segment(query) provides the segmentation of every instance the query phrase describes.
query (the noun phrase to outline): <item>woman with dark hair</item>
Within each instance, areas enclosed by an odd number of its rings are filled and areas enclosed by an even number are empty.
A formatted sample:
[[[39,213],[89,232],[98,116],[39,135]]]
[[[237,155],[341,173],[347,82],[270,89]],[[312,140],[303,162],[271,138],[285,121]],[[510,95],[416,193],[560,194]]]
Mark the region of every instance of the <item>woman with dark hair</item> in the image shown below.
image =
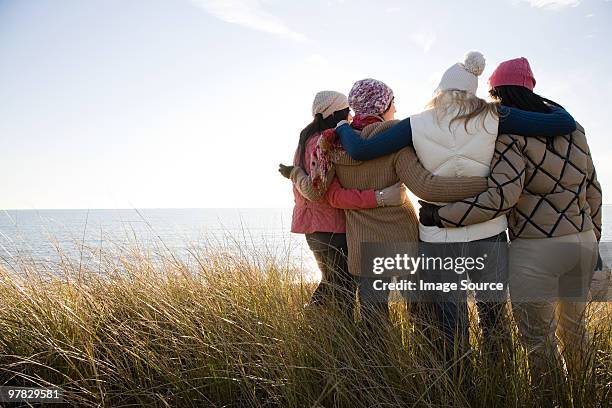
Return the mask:
[[[502,134],[497,139],[487,190],[476,197],[439,207],[423,207],[421,213],[421,223],[443,227],[461,227],[490,220],[503,214],[507,215],[511,241],[509,265],[509,284],[514,316],[523,342],[527,349],[533,381],[545,386],[549,375],[560,374],[549,370],[547,356],[555,356],[552,360],[558,370],[562,356],[570,373],[576,375],[585,374],[587,335],[584,315],[588,291],[598,255],[598,241],[601,235],[601,191],[583,128],[579,124],[575,131],[552,138],[539,137],[531,138],[510,134]],[[501,63],[490,78],[490,95],[504,105],[534,112],[549,112],[559,105],[534,93],[535,80],[528,62],[524,57]],[[561,340],[563,351],[559,351],[556,334]]]
[[[305,234],[307,242],[314,255],[321,272],[321,281],[306,307],[310,309],[323,305],[336,307],[350,318],[353,314],[353,308],[355,300],[356,282],[348,271],[347,260],[346,222],[343,209],[371,209],[383,204],[387,206],[399,205],[406,199],[400,184],[378,190],[370,189],[361,191],[356,189],[343,189],[335,177],[330,177],[324,189],[324,194],[320,194],[312,201],[305,199],[302,193],[309,188],[295,176],[305,169],[309,169],[320,134],[327,129],[333,129],[339,121],[350,118],[347,96],[333,91],[321,91],[315,96],[312,108],[313,121],[302,130],[294,158],[295,167],[281,165],[279,171],[286,177],[296,181],[293,188],[295,203],[293,212],[291,232]]]

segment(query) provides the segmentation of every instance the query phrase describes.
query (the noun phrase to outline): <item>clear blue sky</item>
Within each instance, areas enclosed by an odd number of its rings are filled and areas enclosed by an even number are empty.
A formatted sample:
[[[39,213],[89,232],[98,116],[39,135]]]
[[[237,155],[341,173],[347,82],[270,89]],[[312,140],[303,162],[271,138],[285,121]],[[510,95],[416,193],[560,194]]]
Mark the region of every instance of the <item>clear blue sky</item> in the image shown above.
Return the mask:
[[[562,0],[434,1],[429,2],[333,0],[297,1],[269,0],[0,0],[0,208],[228,207],[288,207],[293,203],[289,184],[276,173],[278,161],[290,162],[300,129],[309,121],[312,96],[320,89],[334,89],[347,93],[354,81],[367,76],[382,79],[395,90],[399,119],[422,110],[443,71],[470,50],[480,50],[487,57],[487,68],[481,79],[479,95],[486,96],[486,80],[499,61],[525,55],[531,62],[537,81],[536,92],[562,103],[585,128],[604,189],[612,186],[612,136],[610,130],[612,83],[611,38],[612,2],[603,0]]]

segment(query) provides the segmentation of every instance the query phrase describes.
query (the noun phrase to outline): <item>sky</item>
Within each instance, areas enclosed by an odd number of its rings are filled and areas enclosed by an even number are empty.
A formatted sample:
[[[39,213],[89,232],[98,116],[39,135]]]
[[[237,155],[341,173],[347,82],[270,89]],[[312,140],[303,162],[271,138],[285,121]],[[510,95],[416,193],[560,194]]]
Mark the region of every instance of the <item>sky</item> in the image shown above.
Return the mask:
[[[398,119],[421,111],[431,96],[443,71],[473,49],[483,52],[488,65],[480,79],[479,96],[487,97],[487,78],[500,61],[521,56],[528,57],[537,80],[535,92],[561,103],[585,128],[607,204],[612,202],[606,188],[612,187],[612,135],[609,128],[612,88],[612,0],[397,1],[321,0],[308,1],[266,0],[0,0],[0,209],[95,208],[153,208],[290,207],[293,202],[290,183],[277,173],[278,162],[291,163],[300,130],[312,119],[310,109],[315,92],[329,88],[347,93],[354,81],[368,76],[385,81],[395,92]]]

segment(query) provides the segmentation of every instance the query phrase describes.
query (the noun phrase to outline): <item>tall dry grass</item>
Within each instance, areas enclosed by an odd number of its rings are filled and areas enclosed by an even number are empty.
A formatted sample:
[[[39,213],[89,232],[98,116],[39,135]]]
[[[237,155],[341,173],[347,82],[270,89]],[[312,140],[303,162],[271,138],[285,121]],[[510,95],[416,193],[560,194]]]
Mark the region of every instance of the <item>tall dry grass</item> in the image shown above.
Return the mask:
[[[513,348],[490,356],[480,346],[482,340],[473,324],[472,351],[461,358],[472,363],[471,374],[445,366],[427,339],[417,331],[404,304],[393,303],[393,323],[376,346],[364,341],[362,324],[349,322],[333,312],[304,315],[303,307],[314,286],[299,280],[290,266],[275,264],[244,253],[238,257],[227,254],[191,251],[190,263],[169,255],[159,258],[139,248],[129,254],[104,256],[96,265],[62,258],[59,271],[51,272],[33,262],[24,261],[0,269],[0,384],[30,386],[58,385],[71,405],[84,407],[163,406],[398,407],[534,407],[543,405],[542,392],[530,385],[525,353],[514,337],[508,340]],[[593,338],[586,371],[569,379],[557,378],[552,392],[556,405],[566,407],[610,407],[612,376],[612,308],[605,303],[592,304],[589,329]]]

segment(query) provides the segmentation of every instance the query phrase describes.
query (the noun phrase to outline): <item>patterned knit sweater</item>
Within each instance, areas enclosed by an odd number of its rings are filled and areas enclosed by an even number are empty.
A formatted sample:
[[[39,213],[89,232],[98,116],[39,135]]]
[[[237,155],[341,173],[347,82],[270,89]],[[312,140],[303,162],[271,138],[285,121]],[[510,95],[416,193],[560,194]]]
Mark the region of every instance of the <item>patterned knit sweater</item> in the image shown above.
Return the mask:
[[[381,189],[401,181],[417,196],[429,201],[451,202],[478,194],[486,189],[486,177],[472,177],[454,178],[434,176],[421,165],[412,147],[406,147],[395,153],[365,162],[353,160],[343,149],[338,151],[333,160],[336,175],[344,188],[364,190],[371,189]],[[418,241],[418,219],[412,203],[408,201],[398,207],[380,207],[372,209],[346,210],[346,228],[349,253],[349,271],[355,275],[361,275],[361,243],[370,242],[384,242],[393,243]],[[367,139],[395,125],[399,121],[385,121],[366,126],[360,134],[362,138]],[[305,178],[295,184],[302,187],[300,192],[308,198],[317,198],[316,192],[309,187]],[[308,177],[301,173],[301,178]]]
[[[528,138],[521,136],[504,134],[498,137],[492,162],[487,191],[475,197],[447,205],[439,209],[438,215],[445,227],[463,226],[482,222],[507,213],[511,239],[520,238],[543,238],[567,235],[594,229],[599,241],[601,233],[602,194],[583,128],[579,124],[576,130],[570,134],[553,138],[554,149],[547,148],[547,138]]]

